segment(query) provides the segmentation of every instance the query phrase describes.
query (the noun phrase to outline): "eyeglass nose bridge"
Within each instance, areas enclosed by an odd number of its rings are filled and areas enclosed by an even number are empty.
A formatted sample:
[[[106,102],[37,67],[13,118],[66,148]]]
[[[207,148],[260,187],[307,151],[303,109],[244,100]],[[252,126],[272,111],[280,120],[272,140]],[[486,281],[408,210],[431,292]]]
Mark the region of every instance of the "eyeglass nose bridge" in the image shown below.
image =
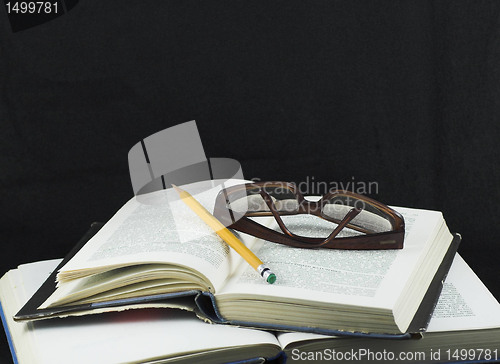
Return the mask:
[[[323,204],[322,200],[318,201],[308,201],[302,196],[297,195],[299,205],[296,213],[303,214],[309,214],[317,216],[321,216],[321,211]],[[271,197],[264,189],[260,189],[259,193],[264,200],[275,219],[283,233],[295,239],[295,235],[286,227],[281,218]],[[330,241],[330,236],[326,242],[326,243]]]
[[[323,201],[311,201],[304,198],[298,200],[298,208],[297,212],[301,214],[309,214],[317,216],[320,216],[324,203]]]

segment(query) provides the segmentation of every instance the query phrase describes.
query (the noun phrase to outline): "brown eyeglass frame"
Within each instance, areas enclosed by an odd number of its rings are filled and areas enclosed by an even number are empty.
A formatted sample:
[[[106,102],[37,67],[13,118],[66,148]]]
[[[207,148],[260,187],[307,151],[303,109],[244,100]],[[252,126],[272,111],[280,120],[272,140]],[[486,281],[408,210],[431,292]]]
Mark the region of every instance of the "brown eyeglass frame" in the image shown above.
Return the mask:
[[[337,190],[327,193],[317,201],[306,200],[295,184],[288,182],[274,182],[257,182],[231,186],[220,191],[216,199],[214,209],[214,216],[220,220],[226,227],[266,240],[298,248],[324,248],[337,249],[362,250],[403,249],[405,230],[404,218],[396,211],[386,205],[368,197],[345,190]],[[346,237],[336,238],[337,234],[345,227],[360,231],[361,229],[348,223],[363,210],[354,206],[341,222],[336,221],[322,214],[322,208],[327,201],[337,195],[343,195],[357,199],[377,208],[385,214],[392,227],[391,231]],[[299,236],[292,233],[287,229],[280,216],[299,214],[310,214],[339,224],[327,238],[316,238]],[[233,212],[229,207],[229,195],[240,192],[246,194],[246,190],[260,188],[260,194],[271,211],[247,212],[240,218],[236,220]],[[285,188],[294,194],[300,207],[295,211],[278,212],[271,197],[265,192],[264,187],[272,187]],[[283,233],[271,229],[248,218],[254,216],[273,216]]]

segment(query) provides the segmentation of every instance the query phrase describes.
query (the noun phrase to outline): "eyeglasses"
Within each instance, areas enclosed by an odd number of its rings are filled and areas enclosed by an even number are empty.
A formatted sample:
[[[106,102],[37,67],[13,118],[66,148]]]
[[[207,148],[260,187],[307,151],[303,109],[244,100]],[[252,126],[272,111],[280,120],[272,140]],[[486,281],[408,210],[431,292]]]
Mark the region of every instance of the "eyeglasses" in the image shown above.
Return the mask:
[[[387,206],[368,197],[344,190],[337,190],[328,193],[316,201],[304,198],[294,183],[284,182],[258,182],[231,186],[220,191],[215,201],[214,214],[226,227],[266,240],[295,247],[309,248],[356,249],[403,249],[405,228],[404,219],[399,213]],[[258,217],[273,216],[277,223],[280,231],[271,229],[257,222]],[[311,215],[321,218],[312,225],[305,223],[302,215]],[[316,237],[319,230],[327,231],[328,236]],[[283,221],[285,217],[295,219],[295,224]]]

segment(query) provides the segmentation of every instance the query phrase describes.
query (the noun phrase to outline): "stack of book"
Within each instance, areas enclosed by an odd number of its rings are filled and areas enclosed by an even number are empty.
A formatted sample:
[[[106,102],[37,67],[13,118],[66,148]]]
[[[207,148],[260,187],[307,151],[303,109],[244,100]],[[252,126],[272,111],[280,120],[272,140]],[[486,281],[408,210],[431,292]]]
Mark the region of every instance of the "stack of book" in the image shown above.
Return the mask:
[[[460,238],[450,233],[440,212],[406,208],[394,208],[404,216],[406,223],[405,248],[400,250],[344,251],[324,249],[298,249],[267,242],[241,233],[240,238],[272,268],[277,277],[276,283],[270,286],[238,255],[225,244],[181,202],[169,203],[168,189],[151,193],[151,204],[131,199],[103,226],[95,223],[89,232],[65,259],[26,264],[8,272],[0,281],[0,296],[2,319],[15,363],[81,363],[252,362],[352,361],[357,362],[434,362],[483,361],[497,359],[500,354],[500,305],[456,252]],[[197,196],[209,210],[213,208],[214,191]]]

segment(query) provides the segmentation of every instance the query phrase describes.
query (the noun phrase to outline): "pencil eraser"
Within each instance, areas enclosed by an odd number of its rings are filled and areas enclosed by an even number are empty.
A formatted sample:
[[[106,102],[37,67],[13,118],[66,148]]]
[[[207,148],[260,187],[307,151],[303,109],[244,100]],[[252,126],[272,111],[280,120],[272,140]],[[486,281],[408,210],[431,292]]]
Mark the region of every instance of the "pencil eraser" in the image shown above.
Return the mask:
[[[267,281],[269,284],[273,284],[276,280],[276,275],[273,273],[272,273],[267,277]]]

